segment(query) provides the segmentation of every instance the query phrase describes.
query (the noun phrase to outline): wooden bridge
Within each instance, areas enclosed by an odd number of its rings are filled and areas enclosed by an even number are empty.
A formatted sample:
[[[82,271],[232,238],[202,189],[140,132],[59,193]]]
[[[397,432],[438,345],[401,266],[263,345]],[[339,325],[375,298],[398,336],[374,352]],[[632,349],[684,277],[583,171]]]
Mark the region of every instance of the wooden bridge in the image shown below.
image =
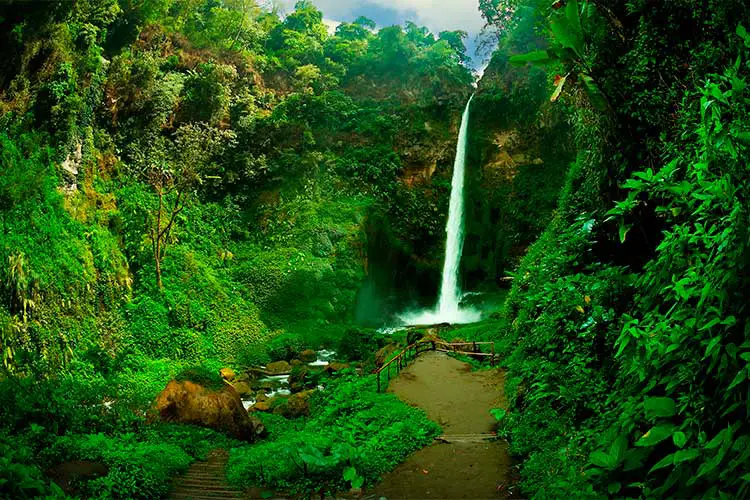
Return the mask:
[[[409,361],[415,359],[421,354],[428,351],[434,351],[466,355],[476,357],[489,357],[491,366],[494,366],[496,361],[495,342],[468,342],[450,343],[439,340],[421,340],[408,346],[397,355],[375,371],[377,378],[377,388],[378,392],[382,392],[381,379],[381,374],[385,371],[387,380],[385,387],[387,388],[391,378],[391,368],[395,366],[396,376],[408,365]],[[482,346],[491,346],[491,352],[482,352]],[[466,349],[472,349],[468,352]]]

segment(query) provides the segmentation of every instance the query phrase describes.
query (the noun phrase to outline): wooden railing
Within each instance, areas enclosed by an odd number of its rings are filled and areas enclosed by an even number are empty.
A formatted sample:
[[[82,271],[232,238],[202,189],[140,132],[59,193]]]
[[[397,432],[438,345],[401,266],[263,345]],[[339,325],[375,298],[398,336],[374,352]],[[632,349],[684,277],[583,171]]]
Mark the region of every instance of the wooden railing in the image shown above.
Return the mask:
[[[381,367],[375,371],[377,379],[377,390],[381,393],[381,373],[385,371],[387,379],[386,388],[391,378],[391,367],[395,366],[397,375],[407,366],[410,359],[415,359],[418,355],[428,351],[448,352],[450,353],[481,357],[490,357],[490,363],[493,367],[495,363],[495,347],[494,342],[479,342],[449,343],[439,340],[422,340],[408,346]],[[491,353],[486,353],[481,351],[481,346],[491,345]],[[462,350],[470,346],[471,351]]]

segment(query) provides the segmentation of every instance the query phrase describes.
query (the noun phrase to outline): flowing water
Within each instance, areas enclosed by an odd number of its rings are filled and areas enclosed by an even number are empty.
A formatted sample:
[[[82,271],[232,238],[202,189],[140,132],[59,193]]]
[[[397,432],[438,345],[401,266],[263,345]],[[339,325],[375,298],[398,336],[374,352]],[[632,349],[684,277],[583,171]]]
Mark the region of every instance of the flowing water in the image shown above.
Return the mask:
[[[460,276],[460,265],[464,242],[464,191],[466,160],[468,148],[468,128],[473,95],[469,100],[463,114],[459,134],[452,182],[448,221],[446,228],[446,248],[439,299],[435,309],[412,314],[404,314],[401,319],[408,325],[422,325],[446,323],[457,324],[462,324],[475,322],[481,320],[481,314],[477,310],[460,307],[462,296],[459,280]]]

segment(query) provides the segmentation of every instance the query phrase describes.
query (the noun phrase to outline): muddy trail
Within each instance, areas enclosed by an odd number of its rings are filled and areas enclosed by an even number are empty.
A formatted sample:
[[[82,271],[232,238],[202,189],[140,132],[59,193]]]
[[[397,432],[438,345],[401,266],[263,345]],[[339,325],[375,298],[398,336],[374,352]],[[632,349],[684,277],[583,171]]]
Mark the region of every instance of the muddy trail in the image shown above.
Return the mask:
[[[370,492],[377,498],[398,499],[488,499],[507,498],[511,462],[504,442],[487,440],[494,432],[495,418],[488,412],[493,408],[504,407],[503,374],[498,370],[471,372],[471,366],[440,352],[429,352],[418,358],[390,384],[389,389],[408,404],[422,408],[432,420],[440,424],[444,433],[436,443],[413,454],[395,470],[385,476],[382,482]]]

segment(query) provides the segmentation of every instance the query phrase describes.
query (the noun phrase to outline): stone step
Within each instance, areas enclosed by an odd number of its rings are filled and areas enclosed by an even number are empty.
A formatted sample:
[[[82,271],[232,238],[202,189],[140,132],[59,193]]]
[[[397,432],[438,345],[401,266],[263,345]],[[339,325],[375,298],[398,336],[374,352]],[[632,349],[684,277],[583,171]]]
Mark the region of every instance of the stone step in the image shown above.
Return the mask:
[[[231,490],[224,481],[213,481],[209,480],[193,479],[195,480],[181,481],[175,483],[175,490],[184,489],[195,489],[197,488],[208,489]]]
[[[227,495],[218,497],[216,496],[207,496],[198,491],[194,493],[181,493],[173,492],[170,497],[171,498],[177,500],[220,500],[224,499],[231,500],[243,498],[241,494]]]
[[[177,489],[172,492],[170,498],[210,498],[214,499],[235,498],[241,498],[242,496],[241,492],[229,490],[206,490],[197,488],[193,489]]]

